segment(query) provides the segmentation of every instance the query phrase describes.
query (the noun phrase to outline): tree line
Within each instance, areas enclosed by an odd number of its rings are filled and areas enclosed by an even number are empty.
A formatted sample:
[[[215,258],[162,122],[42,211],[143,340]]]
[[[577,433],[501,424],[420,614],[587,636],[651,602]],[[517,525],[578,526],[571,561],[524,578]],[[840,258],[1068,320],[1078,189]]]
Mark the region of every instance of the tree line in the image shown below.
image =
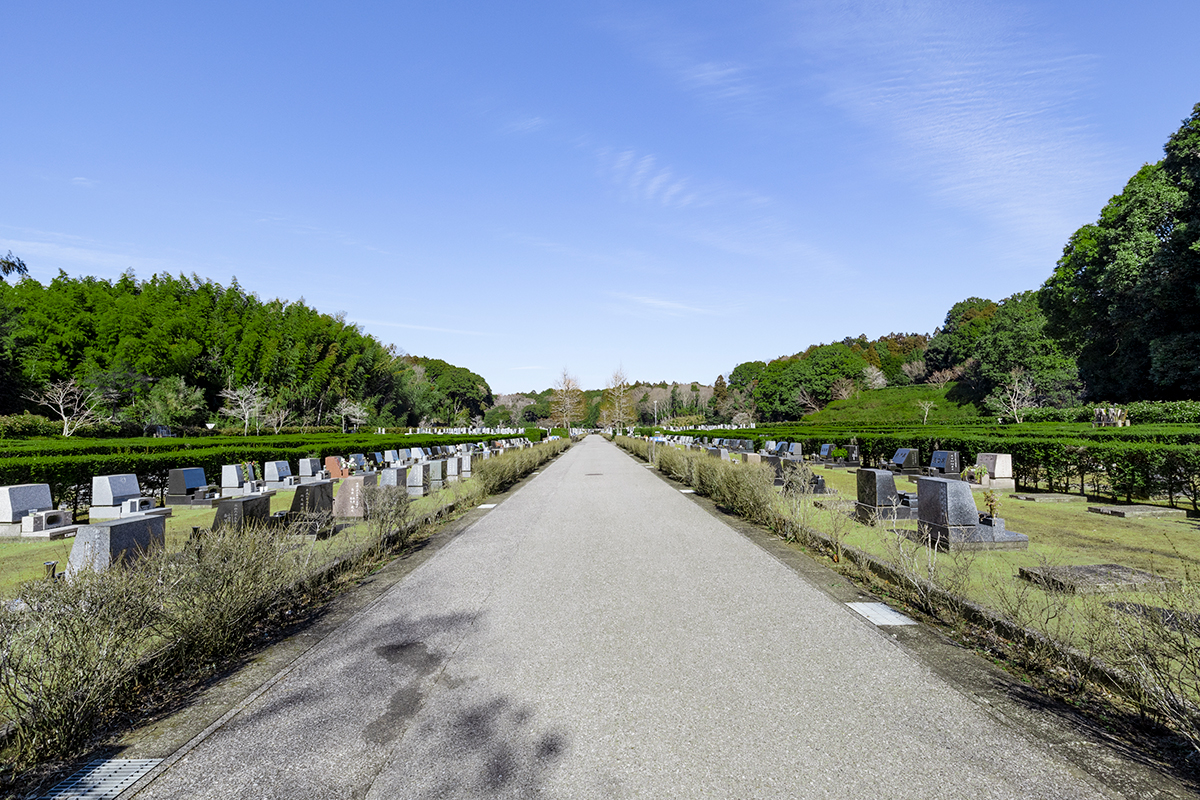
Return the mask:
[[[227,286],[202,278],[160,274],[139,281],[131,270],[113,281],[62,273],[45,285],[29,277],[24,263],[10,253],[0,267],[0,413],[48,413],[56,392],[74,391],[99,421],[127,425],[194,425],[222,419],[221,409],[248,428],[282,420],[298,425],[354,425],[398,426],[428,424],[469,424],[494,403],[491,391],[483,377],[445,361],[411,356],[366,334],[340,314],[323,314],[300,301],[262,300],[233,281]]]
[[[1141,168],[1103,208],[1097,221],[1083,226],[1070,237],[1052,275],[1036,290],[1020,292],[997,302],[975,296],[954,304],[933,336],[893,334],[870,342],[864,337],[810,347],[805,351],[766,362],[745,362],[732,369],[718,402],[720,422],[731,421],[737,412],[765,421],[793,420],[861,390],[920,382],[955,385],[952,393],[959,402],[973,402],[995,414],[1021,420],[1023,410],[1035,407],[1065,408],[1087,403],[1187,400],[1200,396],[1200,107],[1198,103],[1164,146],[1165,158]]]

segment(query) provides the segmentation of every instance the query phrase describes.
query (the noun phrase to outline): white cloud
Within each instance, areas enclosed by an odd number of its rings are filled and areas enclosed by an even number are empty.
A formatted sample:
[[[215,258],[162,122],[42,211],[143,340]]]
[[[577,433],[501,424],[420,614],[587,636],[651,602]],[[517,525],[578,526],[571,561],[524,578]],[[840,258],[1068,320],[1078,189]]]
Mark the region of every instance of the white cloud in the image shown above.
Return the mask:
[[[652,297],[614,293],[609,295],[626,303],[624,311],[644,314],[648,313],[654,316],[684,317],[689,316],[706,316],[717,315],[717,311],[711,309],[690,305],[675,301]]]
[[[878,140],[892,144],[876,155],[877,162],[916,177],[941,202],[969,209],[1033,240],[1057,236],[1077,223],[1081,201],[1090,202],[1098,187],[1114,180],[1104,165],[1113,161],[1098,137],[1080,123],[1082,101],[1088,89],[1093,58],[1060,44],[1014,7],[957,0],[913,0],[902,4],[873,0],[852,0],[837,7],[806,8],[796,23],[798,41],[818,66],[815,80],[825,89],[825,99],[864,126],[878,131]]]
[[[547,120],[539,116],[534,116],[515,120],[503,126],[502,131],[506,133],[530,133],[544,127],[548,124]]]

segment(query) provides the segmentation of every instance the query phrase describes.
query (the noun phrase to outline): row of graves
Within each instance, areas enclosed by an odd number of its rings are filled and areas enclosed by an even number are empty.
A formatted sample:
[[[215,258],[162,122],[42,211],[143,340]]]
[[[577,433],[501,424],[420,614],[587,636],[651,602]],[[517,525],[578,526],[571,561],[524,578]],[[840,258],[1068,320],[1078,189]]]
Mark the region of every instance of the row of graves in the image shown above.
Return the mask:
[[[911,537],[920,542],[944,550],[975,549],[1028,549],[1028,536],[1007,529],[1003,518],[978,511],[973,494],[974,489],[1014,489],[1011,454],[985,453],[978,454],[975,466],[964,470],[960,453],[956,451],[934,451],[927,466],[920,466],[919,450],[915,448],[899,448],[890,459],[883,460],[874,468],[855,469],[857,494],[855,512],[860,521],[871,523],[916,520],[917,528]],[[911,484],[916,483],[916,492],[897,490],[896,476],[903,476]]]
[[[211,484],[202,468],[190,467],[169,470],[165,506],[158,507],[154,497],[144,496],[135,474],[97,476],[92,478],[92,499],[87,523],[72,523],[69,511],[55,509],[48,483],[0,487],[0,537],[36,539],[74,538],[66,573],[68,577],[86,568],[101,571],[120,561],[165,544],[166,520],[177,506],[216,508],[211,531],[230,526],[240,528],[250,523],[294,525],[297,532],[315,534],[332,529],[332,521],[364,519],[367,515],[366,488],[374,486],[402,487],[410,497],[421,497],[472,475],[473,461],[487,459],[509,450],[534,446],[527,438],[468,444],[414,448],[339,457],[300,459],[296,475],[287,461],[265,462],[261,478],[253,463],[223,465],[219,485]],[[271,498],[282,490],[294,491],[289,511],[271,512]]]

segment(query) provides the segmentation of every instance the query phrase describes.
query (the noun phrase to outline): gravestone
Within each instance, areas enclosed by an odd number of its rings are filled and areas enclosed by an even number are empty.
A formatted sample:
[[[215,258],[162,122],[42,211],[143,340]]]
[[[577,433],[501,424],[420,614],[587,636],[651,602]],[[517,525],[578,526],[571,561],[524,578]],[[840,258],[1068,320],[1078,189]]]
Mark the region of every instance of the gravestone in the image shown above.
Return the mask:
[[[299,532],[317,536],[332,523],[334,499],[333,483],[330,479],[299,484],[296,489],[287,517],[289,525]]]
[[[988,470],[988,487],[1000,491],[1015,491],[1015,483],[1013,472],[1011,454],[1003,453],[981,453],[977,455],[976,465],[984,467]]]
[[[845,460],[846,466],[858,466],[860,463],[860,453],[858,445],[850,444],[845,446],[847,453]]]
[[[833,452],[836,447],[837,446],[831,443],[821,444],[820,448],[819,455],[822,460],[831,459]]]
[[[330,480],[329,472],[322,470],[320,460],[315,458],[301,458],[298,465],[300,484],[311,483],[324,480]]]
[[[221,498],[237,497],[248,493],[251,489],[245,480],[242,465],[238,464],[222,465],[221,482]]]
[[[125,518],[100,521],[79,526],[69,557],[66,573],[69,578],[88,568],[100,573],[120,561],[134,561],[154,548],[162,548],[165,544],[165,518],[160,515],[138,515]]]
[[[956,451],[949,451],[937,450],[932,454],[930,466],[926,471],[928,475],[936,477],[951,477],[958,478],[961,474],[961,463],[960,454]]]
[[[465,453],[460,458],[460,474],[465,479],[471,477],[472,473],[472,463],[473,453]]]
[[[357,471],[365,471],[367,468],[367,462],[364,454],[358,453],[356,454],[350,454],[349,461]]]
[[[385,464],[384,455],[379,452],[373,453],[374,465],[376,469],[383,467]]]
[[[442,489],[445,481],[445,461],[439,458],[428,461],[429,468],[430,485],[430,491],[435,492]]]
[[[400,453],[396,450],[387,450],[384,454],[384,460],[389,466],[401,461]]]
[[[982,519],[975,505],[969,485],[961,480],[937,477],[922,477],[917,480],[920,499],[918,533],[919,540],[939,549],[949,550],[970,549],[1027,549],[1029,537],[1006,529],[1003,519],[997,518]]]
[[[264,463],[265,483],[267,489],[280,490],[293,487],[299,484],[299,478],[291,473],[290,466],[287,461],[269,461]]]
[[[215,502],[217,492],[209,490],[209,485],[203,469],[199,467],[193,467],[168,470],[168,488],[166,498],[166,505],[170,506],[197,505],[211,508]]]
[[[865,522],[915,519],[919,511],[918,498],[909,493],[898,492],[896,488],[894,474],[889,470],[859,468],[856,472],[857,498],[855,512],[858,519]]]
[[[801,443],[791,443],[787,445],[785,456],[794,460],[802,459],[803,449]]]
[[[216,530],[228,527],[240,530],[246,525],[253,522],[265,525],[271,516],[270,506],[273,493],[247,494],[231,497],[223,497],[219,500],[211,529]]]
[[[92,479],[92,504],[89,509],[89,521],[95,521],[120,518],[145,513],[153,513],[168,516],[172,513],[169,508],[156,509],[154,498],[142,497],[136,474],[119,474],[121,475],[97,476]]]
[[[895,453],[889,463],[889,468],[895,473],[915,475],[920,472],[919,458],[919,451],[914,448],[899,448]]]
[[[390,467],[380,470],[378,478],[378,486],[401,487],[407,487],[407,474],[409,467],[401,467]]]
[[[418,462],[409,467],[406,477],[406,481],[407,491],[409,495],[418,497],[423,496],[428,492],[430,484],[430,471],[428,462]]]
[[[377,485],[377,475],[373,473],[353,475],[343,480],[333,504],[333,514],[335,518],[358,519],[366,518],[366,509],[365,487]]]
[[[53,510],[52,498],[48,484],[25,484],[12,486],[0,487],[0,535],[20,536],[21,521],[27,514]]]
[[[460,472],[461,462],[459,456],[451,456],[445,460],[446,469],[445,470],[445,481],[448,483],[454,483],[459,481],[460,477]]]

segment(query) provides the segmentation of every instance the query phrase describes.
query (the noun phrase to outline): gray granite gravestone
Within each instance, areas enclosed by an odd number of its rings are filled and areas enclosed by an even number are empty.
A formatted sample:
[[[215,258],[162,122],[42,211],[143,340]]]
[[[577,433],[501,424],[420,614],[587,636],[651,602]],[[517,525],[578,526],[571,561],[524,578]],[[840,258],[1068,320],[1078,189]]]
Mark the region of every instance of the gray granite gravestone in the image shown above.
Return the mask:
[[[1006,453],[981,453],[977,455],[976,465],[985,467],[988,472],[988,478],[987,487],[999,491],[1015,491],[1015,480],[1013,475],[1012,456]]]
[[[12,537],[21,536],[21,522],[24,517],[33,513],[53,510],[53,505],[48,484],[24,484],[12,486],[0,487],[0,536]]]
[[[380,470],[378,480],[378,486],[403,487],[407,487],[407,474],[409,467],[391,467]]]
[[[434,492],[438,491],[443,487],[445,480],[445,462],[442,458],[437,458],[429,461],[430,491]]]
[[[856,517],[862,521],[868,522],[913,519],[917,517],[918,511],[917,498],[907,493],[903,493],[896,490],[894,475],[890,470],[870,469],[859,468],[856,472],[856,486],[857,492]]]
[[[472,476],[472,463],[473,453],[465,453],[460,458],[460,474],[464,479]]]
[[[411,496],[424,496],[428,492],[430,484],[430,470],[428,462],[419,462],[410,466],[407,473],[406,478],[407,493]]]
[[[168,486],[166,498],[166,505],[170,506],[195,505],[211,507],[215,504],[215,493],[207,490],[208,482],[203,469],[199,467],[171,469],[168,474]]]
[[[969,484],[960,480],[936,477],[919,477],[918,492],[920,499],[918,533],[922,540],[939,549],[1027,549],[1028,536],[1007,530],[1002,519],[996,518],[982,520],[974,502]]]
[[[328,480],[310,482],[297,486],[292,501],[289,512],[290,517],[310,518],[317,515],[332,514],[334,505],[333,482]]]
[[[233,497],[223,497],[219,500],[211,529],[218,530],[228,526],[239,530],[249,523],[255,522],[265,525],[271,516],[270,506],[272,494],[249,494]]]
[[[142,496],[136,475],[132,474],[119,474],[121,475],[97,476],[92,478],[92,504],[89,509],[89,521],[113,519],[144,513],[154,513],[170,515],[170,509],[156,509],[153,498]]]
[[[453,455],[445,460],[445,481],[448,483],[454,483],[459,481],[460,477],[460,470],[461,464],[460,457]]]
[[[100,572],[119,562],[135,560],[155,547],[163,547],[165,543],[165,517],[158,515],[137,515],[125,518],[106,520],[79,526],[69,558],[66,574],[70,577],[88,569]]]
[[[280,490],[293,487],[299,484],[299,479],[291,473],[290,466],[287,461],[269,461],[264,463],[265,483],[267,489]]]
[[[377,485],[378,476],[374,473],[353,475],[343,480],[333,504],[333,514],[335,518],[356,519],[366,518],[366,510],[365,487]]]

